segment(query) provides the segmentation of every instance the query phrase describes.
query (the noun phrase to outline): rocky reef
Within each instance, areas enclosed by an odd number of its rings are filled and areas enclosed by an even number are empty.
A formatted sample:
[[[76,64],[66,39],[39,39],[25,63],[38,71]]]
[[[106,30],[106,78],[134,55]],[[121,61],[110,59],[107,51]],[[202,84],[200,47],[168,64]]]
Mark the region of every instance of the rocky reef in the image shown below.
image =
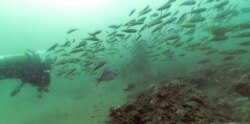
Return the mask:
[[[246,68],[246,65],[242,66],[238,66],[238,64],[229,64],[227,65],[220,65],[201,69],[194,72],[179,76],[172,80],[154,83],[146,89],[140,92],[123,105],[116,106],[110,109],[109,117],[105,124],[178,124],[194,123],[197,124],[224,123],[243,123],[250,122],[250,108],[249,110],[250,102],[250,89],[250,77],[249,68]]]
[[[196,91],[192,88],[184,84],[175,84],[166,82],[161,84],[151,86],[149,89],[141,93],[132,101],[121,106],[115,107],[110,110],[110,117],[106,124],[157,124],[192,123],[203,123],[203,124],[207,123],[220,122],[220,123],[225,122],[229,122],[230,118],[225,115],[221,110],[220,112],[220,107],[210,100],[205,96]]]

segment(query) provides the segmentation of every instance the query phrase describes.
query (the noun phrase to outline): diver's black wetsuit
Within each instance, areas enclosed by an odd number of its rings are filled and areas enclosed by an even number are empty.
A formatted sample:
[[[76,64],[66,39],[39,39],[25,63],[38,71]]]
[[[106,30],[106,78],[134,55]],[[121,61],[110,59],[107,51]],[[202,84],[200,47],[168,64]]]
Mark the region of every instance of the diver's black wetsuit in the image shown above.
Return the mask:
[[[23,84],[28,83],[34,86],[37,86],[39,92],[47,91],[47,88],[50,82],[50,75],[49,71],[51,68],[50,63],[45,61],[42,61],[40,57],[38,55],[32,54],[30,54],[26,53],[28,54],[23,54],[12,56],[8,56],[0,58],[0,80],[3,79],[20,79],[23,83]],[[22,89],[20,87],[16,89],[12,95],[14,95],[20,91],[18,90]],[[24,85],[21,85],[21,86],[22,87]]]

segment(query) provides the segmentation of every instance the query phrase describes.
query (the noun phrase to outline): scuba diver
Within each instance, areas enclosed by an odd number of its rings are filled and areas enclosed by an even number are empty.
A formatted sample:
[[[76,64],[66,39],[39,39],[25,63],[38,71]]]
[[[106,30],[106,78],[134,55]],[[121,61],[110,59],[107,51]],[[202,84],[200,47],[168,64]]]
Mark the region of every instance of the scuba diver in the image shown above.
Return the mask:
[[[51,77],[50,78],[50,73],[52,62],[50,58],[46,57],[42,58],[39,54],[39,53],[31,51],[29,51],[23,54],[22,54],[6,56],[0,56],[0,80],[7,79],[20,79],[22,83],[11,92],[11,96],[15,96],[22,88],[27,83],[32,85],[33,86],[37,87],[37,90],[39,93],[38,97],[41,98],[43,92],[48,92],[48,87],[50,83]]]

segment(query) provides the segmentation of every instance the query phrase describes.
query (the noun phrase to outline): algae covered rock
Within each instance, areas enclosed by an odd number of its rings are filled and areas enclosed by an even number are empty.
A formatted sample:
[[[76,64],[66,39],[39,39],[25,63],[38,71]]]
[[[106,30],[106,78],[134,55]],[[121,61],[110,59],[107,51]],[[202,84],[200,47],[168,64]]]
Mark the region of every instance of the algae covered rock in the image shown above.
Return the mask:
[[[180,124],[189,123],[200,123],[204,124],[209,123],[219,123],[230,122],[230,118],[225,115],[215,103],[211,101],[206,97],[202,95],[189,86],[189,85],[168,83],[167,82],[161,84],[155,85],[146,90],[138,95],[135,99],[121,106],[111,108],[108,121],[105,123],[110,124],[172,124],[176,123]]]

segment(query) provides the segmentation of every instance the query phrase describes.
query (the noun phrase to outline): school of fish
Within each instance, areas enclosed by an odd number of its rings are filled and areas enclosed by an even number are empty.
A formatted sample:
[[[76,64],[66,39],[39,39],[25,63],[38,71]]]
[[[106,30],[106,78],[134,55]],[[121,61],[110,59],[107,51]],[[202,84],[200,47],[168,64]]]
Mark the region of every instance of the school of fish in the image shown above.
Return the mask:
[[[110,60],[104,59],[104,58],[112,58],[116,57],[120,59],[125,59],[124,51],[128,51],[134,48],[139,42],[147,42],[147,55],[153,63],[171,61],[176,58],[180,58],[189,56],[199,54],[198,61],[195,60],[194,63],[199,65],[210,64],[214,62],[211,58],[215,56],[221,60],[221,62],[233,61],[239,56],[243,56],[249,54],[250,44],[250,20],[241,22],[236,20],[242,16],[250,16],[250,7],[241,7],[232,0],[167,0],[165,3],[154,9],[149,5],[141,10],[134,8],[133,7],[127,16],[132,20],[129,20],[120,24],[114,24],[107,26],[107,29],[98,29],[93,32],[87,32],[88,36],[79,41],[75,39],[68,39],[63,43],[56,43],[46,50],[48,53],[55,58],[54,69],[53,69],[57,76],[71,79],[75,76],[79,76],[83,72],[87,74],[94,75],[102,68],[106,66],[112,66]],[[112,72],[111,78],[103,77],[111,71],[104,70],[103,74],[98,78],[98,82],[102,80],[114,79],[117,73]],[[229,48],[221,49],[221,46],[232,42],[233,47]],[[74,28],[66,32],[69,35],[82,29]],[[244,2],[249,3],[249,1]]]

